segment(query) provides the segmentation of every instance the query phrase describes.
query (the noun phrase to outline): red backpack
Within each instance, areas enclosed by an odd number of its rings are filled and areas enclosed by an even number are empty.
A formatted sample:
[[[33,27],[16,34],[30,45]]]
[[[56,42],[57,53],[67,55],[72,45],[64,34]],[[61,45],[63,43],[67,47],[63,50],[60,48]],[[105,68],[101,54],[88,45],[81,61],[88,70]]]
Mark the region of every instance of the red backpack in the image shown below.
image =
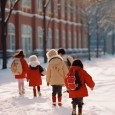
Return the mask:
[[[73,90],[74,91],[75,90],[79,90],[81,87],[82,86],[80,78],[77,73],[76,71],[70,71],[66,76],[64,82],[65,80],[65,85],[68,90]]]

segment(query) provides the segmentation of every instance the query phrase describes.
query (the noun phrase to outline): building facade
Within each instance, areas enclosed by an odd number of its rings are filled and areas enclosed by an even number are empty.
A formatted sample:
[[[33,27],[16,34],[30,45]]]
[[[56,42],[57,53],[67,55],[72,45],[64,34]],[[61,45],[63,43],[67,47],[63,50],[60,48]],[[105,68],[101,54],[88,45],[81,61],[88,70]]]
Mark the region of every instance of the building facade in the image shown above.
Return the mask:
[[[87,48],[87,36],[86,31],[83,27],[81,21],[79,17],[78,11],[79,7],[81,4],[80,0],[20,0],[17,5],[13,11],[9,21],[8,24],[8,28],[7,45],[7,49],[13,50],[14,51],[18,49],[23,49],[26,53],[27,54],[31,54],[33,51],[38,50],[44,50],[44,45],[46,45],[46,48],[49,49],[53,48],[57,49],[61,47],[65,48],[66,49],[76,49]],[[44,20],[46,24],[46,44],[43,43],[43,39],[44,30],[43,26]],[[10,4],[10,0],[9,0],[7,4],[6,12],[10,11],[9,10]],[[45,20],[43,18],[44,17],[43,10],[43,5],[47,5],[45,7]]]

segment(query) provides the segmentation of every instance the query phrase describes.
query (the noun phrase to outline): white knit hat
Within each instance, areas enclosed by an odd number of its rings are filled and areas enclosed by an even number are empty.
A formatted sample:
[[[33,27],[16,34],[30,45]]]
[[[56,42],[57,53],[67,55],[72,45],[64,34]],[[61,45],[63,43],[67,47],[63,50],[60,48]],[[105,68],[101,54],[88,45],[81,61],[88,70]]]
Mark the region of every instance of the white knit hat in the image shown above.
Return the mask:
[[[35,66],[40,65],[40,63],[37,56],[35,55],[31,55],[29,58],[29,65],[33,66],[31,67],[37,67]]]

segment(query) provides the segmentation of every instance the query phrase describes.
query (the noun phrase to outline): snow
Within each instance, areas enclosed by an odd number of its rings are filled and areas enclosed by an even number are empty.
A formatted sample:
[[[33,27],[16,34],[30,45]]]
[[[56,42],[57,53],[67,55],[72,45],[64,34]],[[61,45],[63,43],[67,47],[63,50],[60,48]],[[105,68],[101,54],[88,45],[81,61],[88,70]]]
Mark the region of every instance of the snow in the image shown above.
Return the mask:
[[[47,86],[45,76],[41,77],[43,78],[43,85],[41,86],[41,90],[42,96],[40,97],[33,98],[32,91],[32,87],[31,89],[28,85],[28,81],[27,83],[25,79],[25,88],[26,92],[24,96],[19,96],[18,91],[17,81],[14,78],[9,68],[12,61],[12,59],[8,60],[8,68],[3,70],[1,68],[0,71],[0,115],[49,115],[71,115],[71,109],[72,111],[71,103],[71,99],[68,98],[68,93],[63,93],[63,106],[61,107],[55,106],[57,107],[52,107],[51,98],[52,91],[51,90],[51,86]],[[84,98],[83,115],[115,115],[115,66],[115,56],[114,56],[107,55],[100,58],[94,58],[90,61],[86,60],[82,60],[85,67],[85,70],[91,75],[94,80],[96,84],[96,85],[93,91],[91,91],[88,87],[89,95],[89,96]],[[42,67],[46,67],[48,65],[43,63],[43,59],[40,59]],[[0,68],[2,67],[2,61],[0,61]],[[63,87],[63,91],[65,91],[65,87]]]

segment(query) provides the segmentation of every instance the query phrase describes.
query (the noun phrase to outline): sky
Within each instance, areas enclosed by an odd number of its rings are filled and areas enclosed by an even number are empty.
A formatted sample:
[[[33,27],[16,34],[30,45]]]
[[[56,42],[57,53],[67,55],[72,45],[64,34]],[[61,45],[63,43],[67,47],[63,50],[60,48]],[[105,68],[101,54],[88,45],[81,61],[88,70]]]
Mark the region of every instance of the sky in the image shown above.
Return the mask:
[[[71,104],[71,100],[68,96],[68,93],[63,93],[62,102],[62,107],[57,106],[55,107],[52,106],[52,102],[51,97],[52,91],[51,86],[47,86],[46,84],[46,80],[45,76],[42,76],[42,79],[43,83],[41,87],[41,91],[42,95],[40,98],[39,96],[34,98],[33,95],[32,88],[28,86],[28,82],[26,80],[24,81],[25,85],[25,95],[21,96],[19,96],[18,91],[18,85],[17,81],[12,74],[10,69],[10,65],[13,59],[9,59],[8,62],[8,68],[3,70],[1,69],[2,67],[2,62],[0,59],[0,115],[49,115],[71,115],[72,108]],[[91,61],[86,60],[82,60],[83,64],[84,64],[84,68],[92,77],[96,85],[93,91],[91,91],[89,87],[88,89],[89,93],[89,96],[84,98],[83,115],[115,115],[115,66],[115,56],[107,55],[106,55],[99,58],[92,58]],[[47,67],[47,62],[45,65],[43,62],[43,58],[40,58],[41,64],[43,67]],[[63,92],[65,91],[65,87],[63,87]]]

